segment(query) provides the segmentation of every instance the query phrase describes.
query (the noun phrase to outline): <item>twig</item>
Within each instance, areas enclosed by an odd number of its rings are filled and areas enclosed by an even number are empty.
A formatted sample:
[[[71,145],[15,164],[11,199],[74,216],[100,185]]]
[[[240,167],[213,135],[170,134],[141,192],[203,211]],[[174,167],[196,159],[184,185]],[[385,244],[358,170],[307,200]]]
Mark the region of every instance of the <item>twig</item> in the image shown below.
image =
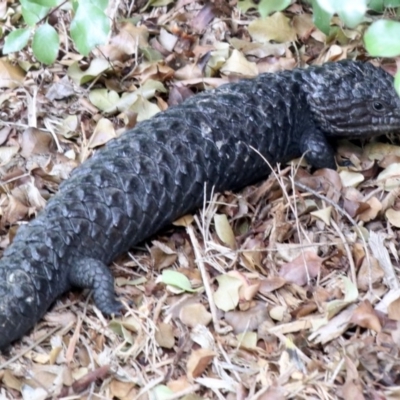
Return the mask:
[[[214,302],[213,295],[210,284],[208,273],[204,264],[200,250],[200,246],[196,237],[192,226],[191,225],[186,228],[189,236],[191,240],[195,256],[195,261],[200,271],[205,290],[208,300],[213,321],[214,326],[216,331],[221,334],[225,334],[232,329],[229,327],[222,328],[219,321],[216,307]],[[197,219],[197,217],[194,218]]]

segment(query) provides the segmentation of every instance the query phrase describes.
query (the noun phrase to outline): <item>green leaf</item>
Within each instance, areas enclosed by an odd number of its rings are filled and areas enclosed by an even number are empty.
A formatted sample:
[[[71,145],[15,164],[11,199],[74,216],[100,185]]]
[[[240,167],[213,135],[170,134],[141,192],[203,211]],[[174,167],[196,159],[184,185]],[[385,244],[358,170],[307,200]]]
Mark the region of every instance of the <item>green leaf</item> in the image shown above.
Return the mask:
[[[400,71],[395,75],[394,84],[395,89],[399,96],[400,96]]]
[[[400,43],[399,39],[400,35],[400,22],[382,19],[377,21],[370,25],[370,26],[365,33],[364,38],[365,46],[369,54],[373,57],[394,57],[400,55]]]
[[[288,7],[292,2],[289,0],[262,0],[256,3],[252,0],[244,0],[238,2],[238,8],[243,12],[247,12],[251,8],[256,8],[260,14],[262,18],[263,18],[277,11],[281,11]]]
[[[330,28],[330,23],[333,13],[327,11],[320,6],[318,0],[312,0],[313,14],[313,21],[317,28],[327,35],[329,34]]]
[[[173,397],[174,393],[171,389],[164,385],[159,385],[150,390],[151,397],[150,398],[161,400],[167,399]]]
[[[47,23],[40,26],[36,31],[33,37],[32,47],[35,57],[41,62],[45,64],[51,64],[55,61],[58,54],[59,48],[59,38],[58,34],[54,28]]]
[[[60,4],[62,0],[28,0],[32,3],[34,3],[40,6],[47,7],[54,7]]]
[[[261,0],[261,1],[258,5],[258,11],[260,14],[262,18],[263,18],[275,12],[280,11],[285,9],[291,4],[291,0]]]
[[[365,20],[366,7],[364,8],[363,9],[362,4],[360,4],[360,7],[355,7],[353,8],[349,7],[345,7],[342,9],[337,11],[338,14],[341,19],[345,24],[347,26],[351,28],[355,28],[358,25]],[[361,3],[364,1],[360,2]]]
[[[384,3],[385,7],[391,7],[393,8],[400,7],[400,0],[384,0]]]
[[[172,286],[179,289],[180,290],[188,292],[196,292],[192,288],[191,284],[188,278],[183,274],[179,272],[172,270],[164,270],[161,277],[161,280],[164,284]]]
[[[18,29],[11,32],[5,39],[5,44],[3,48],[3,54],[7,54],[18,51],[22,50],[27,44],[31,34],[31,28],[26,28],[24,29]]]
[[[149,47],[142,48],[141,51],[146,60],[152,62],[156,61],[163,60],[163,58],[162,54],[158,51],[148,46]]]
[[[313,9],[318,3],[319,12],[323,11],[331,16],[334,14],[338,14],[344,23],[348,26],[353,28],[363,21],[367,8],[367,0],[313,0]]]
[[[370,0],[368,3],[368,7],[376,12],[380,13],[381,12],[384,10],[384,4],[383,0]]]
[[[45,7],[34,3],[28,0],[20,0],[20,1],[22,8],[22,13],[24,20],[29,26],[33,26],[39,21],[46,16],[48,12],[50,9],[49,7]]]
[[[110,29],[110,21],[101,9],[89,2],[84,2],[79,4],[76,14],[71,24],[70,33],[71,31],[71,36],[79,52],[86,56],[96,46],[105,43]]]
[[[102,10],[103,11],[106,9],[109,3],[109,0],[79,0],[79,4],[84,4],[82,3],[89,4],[95,6],[96,6]]]

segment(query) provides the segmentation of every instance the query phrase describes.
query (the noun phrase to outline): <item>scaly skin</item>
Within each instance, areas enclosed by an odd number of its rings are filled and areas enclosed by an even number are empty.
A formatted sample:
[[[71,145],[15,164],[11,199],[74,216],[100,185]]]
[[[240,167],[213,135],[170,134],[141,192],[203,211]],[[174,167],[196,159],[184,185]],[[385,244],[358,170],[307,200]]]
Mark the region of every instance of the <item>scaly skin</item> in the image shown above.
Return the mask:
[[[90,159],[76,169],[35,220],[21,227],[0,261],[0,348],[3,348],[29,331],[58,297],[74,286],[93,289],[95,303],[104,314],[120,311],[120,303],[115,300],[112,276],[107,266],[114,258],[184,214],[203,204],[204,183],[218,191],[235,190],[261,179],[270,173],[264,161],[252,148],[256,149],[273,165],[279,162],[285,162],[306,152],[306,160],[315,167],[335,168],[334,153],[328,141],[337,137],[366,137],[400,130],[400,101],[393,88],[393,79],[389,74],[371,65],[347,61],[275,74],[263,74],[256,78],[222,86],[218,89],[200,94],[141,123],[121,137],[110,142]]]

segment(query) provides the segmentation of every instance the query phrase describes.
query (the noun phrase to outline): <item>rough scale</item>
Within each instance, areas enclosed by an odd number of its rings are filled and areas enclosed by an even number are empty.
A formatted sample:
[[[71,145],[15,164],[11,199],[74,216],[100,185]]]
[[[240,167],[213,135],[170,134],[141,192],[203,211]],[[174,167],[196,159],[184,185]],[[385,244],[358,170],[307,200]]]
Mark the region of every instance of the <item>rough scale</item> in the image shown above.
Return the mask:
[[[113,278],[107,266],[114,258],[184,214],[203,204],[204,183],[218,191],[239,189],[268,175],[269,171],[264,161],[251,147],[255,148],[274,165],[306,153],[306,160],[315,167],[335,168],[334,152],[329,142],[337,137],[362,138],[400,130],[400,101],[393,88],[393,77],[368,63],[346,61],[274,74],[263,74],[254,79],[225,85],[215,90],[202,93],[139,124],[121,137],[110,142],[90,159],[76,169],[35,220],[21,227],[0,261],[0,348],[3,348],[29,331],[58,297],[72,287],[87,287],[93,289],[95,303],[104,314],[120,311],[120,304],[114,297]]]

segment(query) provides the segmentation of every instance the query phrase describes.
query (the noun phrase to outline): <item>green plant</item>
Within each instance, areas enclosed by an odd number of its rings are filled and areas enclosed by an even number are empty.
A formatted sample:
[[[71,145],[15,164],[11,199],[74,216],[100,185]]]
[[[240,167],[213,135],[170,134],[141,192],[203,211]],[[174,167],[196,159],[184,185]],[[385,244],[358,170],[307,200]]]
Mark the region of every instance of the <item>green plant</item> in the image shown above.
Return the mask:
[[[19,28],[9,33],[5,39],[5,44],[3,48],[3,55],[22,50],[32,39],[32,50],[35,57],[41,62],[48,64],[52,64],[56,59],[59,49],[60,40],[57,31],[48,22],[50,15],[60,8],[73,13],[73,19],[70,28],[70,35],[77,49],[81,54],[86,55],[97,45],[103,44],[106,40],[110,30],[110,22],[105,12],[109,0],[20,0],[20,11],[24,21],[27,26],[23,28]]]
[[[394,57],[400,55],[400,22],[382,18],[371,22],[375,18],[371,18],[368,12],[381,13],[388,8],[396,9],[400,7],[400,0],[309,0],[313,9],[313,16],[315,25],[328,36],[331,29],[331,20],[334,15],[338,15],[346,26],[353,28],[363,23],[370,24],[366,30],[364,36],[364,41],[365,47],[369,54],[374,57]],[[292,2],[285,0],[261,0],[257,4],[252,0],[241,0],[239,5],[244,12],[251,8],[256,8],[263,18],[274,12],[283,10],[289,6]],[[395,78],[396,91],[400,94],[400,71]],[[399,15],[398,9],[395,15]]]

